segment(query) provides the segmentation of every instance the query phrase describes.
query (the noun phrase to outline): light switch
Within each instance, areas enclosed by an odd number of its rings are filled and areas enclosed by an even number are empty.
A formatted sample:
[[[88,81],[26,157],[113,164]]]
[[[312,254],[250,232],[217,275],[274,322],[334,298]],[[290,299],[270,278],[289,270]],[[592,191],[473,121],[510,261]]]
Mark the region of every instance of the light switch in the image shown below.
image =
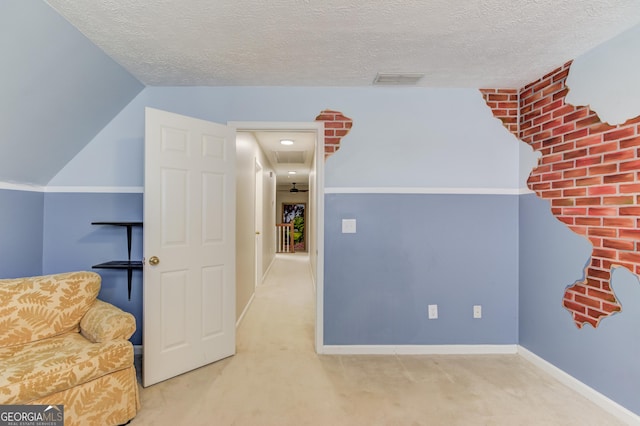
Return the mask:
[[[428,305],[428,318],[431,319],[437,319],[438,317],[438,305],[436,304],[432,304]]]
[[[474,305],[473,308],[473,318],[478,319],[482,318],[482,306],[480,305]]]
[[[356,219],[342,219],[342,233],[356,233]]]

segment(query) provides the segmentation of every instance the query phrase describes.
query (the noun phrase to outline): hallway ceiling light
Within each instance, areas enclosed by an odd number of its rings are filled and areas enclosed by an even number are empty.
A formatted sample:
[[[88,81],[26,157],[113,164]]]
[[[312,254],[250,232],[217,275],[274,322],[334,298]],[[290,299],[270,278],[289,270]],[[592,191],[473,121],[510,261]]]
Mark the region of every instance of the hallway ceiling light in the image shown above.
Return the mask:
[[[288,171],[289,176],[290,175],[294,175],[298,173],[295,171]]]
[[[280,140],[280,142],[282,145],[293,145],[294,143],[294,141],[289,139],[284,139]]]

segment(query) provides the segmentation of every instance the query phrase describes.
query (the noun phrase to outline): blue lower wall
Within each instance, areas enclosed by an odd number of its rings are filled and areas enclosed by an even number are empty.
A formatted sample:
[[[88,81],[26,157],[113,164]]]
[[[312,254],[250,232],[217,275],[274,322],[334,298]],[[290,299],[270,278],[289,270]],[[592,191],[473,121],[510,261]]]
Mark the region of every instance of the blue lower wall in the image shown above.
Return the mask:
[[[591,252],[591,245],[552,216],[548,203],[531,194],[519,196],[489,195],[347,194],[325,195],[325,345],[482,344],[513,344],[517,343],[634,412],[640,414],[640,369],[636,366],[640,348],[640,285],[636,276],[621,268],[614,270],[612,285],[623,307],[622,312],[604,320],[596,330],[588,326],[578,329],[561,303],[565,287],[580,279]],[[91,225],[91,221],[142,220],[143,194],[83,193],[46,193],[0,189],[0,277],[5,278],[88,269],[105,260],[126,259],[126,234],[123,228]],[[100,298],[135,314],[139,328],[131,341],[142,344],[142,278],[140,272],[134,273],[132,299],[127,299],[125,271],[96,270],[104,277]],[[142,258],[142,229],[136,229],[133,236],[132,259]],[[357,234],[341,234],[341,219],[357,219]],[[438,320],[427,320],[427,304],[439,304]],[[483,320],[473,320],[471,306],[483,304]]]
[[[519,332],[521,345],[596,390],[640,415],[640,370],[638,366],[640,351],[640,285],[636,276],[622,268],[614,269],[612,286],[622,306],[622,312],[602,320],[597,330],[586,324],[581,330],[576,327],[569,312],[562,307],[563,294],[566,287],[584,278],[584,268],[591,256],[591,244],[584,238],[572,232],[551,214],[549,203],[532,194],[520,196],[520,309]]]
[[[142,344],[142,278],[141,271],[134,271],[133,275],[131,301],[127,296],[127,274],[125,270],[92,269],[92,265],[112,260],[127,260],[126,230],[122,227],[90,225],[96,221],[142,221],[143,213],[143,194],[119,193],[45,193],[44,198],[44,236],[42,244],[44,255],[42,263],[43,274],[80,270],[92,270],[102,275],[102,286],[98,297],[131,313],[136,317],[138,329],[131,339],[134,344]],[[131,260],[140,260],[142,256],[142,228],[133,228]]]
[[[44,194],[40,192],[9,190],[0,189],[0,278],[11,278],[40,275],[42,271],[43,247],[43,228]]]
[[[326,194],[325,200],[324,343],[328,345],[498,344],[516,344],[518,340],[518,196],[498,195],[353,194]],[[341,220],[357,219],[357,234],[341,234]],[[428,304],[438,304],[439,320],[429,320],[427,314]],[[483,319],[472,319],[472,308],[476,303],[483,306]]]

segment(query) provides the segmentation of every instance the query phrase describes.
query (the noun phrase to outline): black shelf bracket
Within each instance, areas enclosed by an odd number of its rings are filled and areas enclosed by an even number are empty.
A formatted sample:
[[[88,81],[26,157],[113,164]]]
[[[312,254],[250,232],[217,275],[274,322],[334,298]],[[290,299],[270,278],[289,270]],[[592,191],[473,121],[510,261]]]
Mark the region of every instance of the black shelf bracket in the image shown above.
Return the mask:
[[[128,300],[131,300],[132,280],[133,270],[136,269],[142,270],[143,266],[142,261],[131,261],[132,228],[135,226],[143,227],[143,222],[115,222],[112,221],[108,222],[92,222],[91,225],[104,225],[121,226],[126,227],[127,237],[128,261],[111,261],[93,265],[92,268],[97,269],[127,269],[128,287]]]

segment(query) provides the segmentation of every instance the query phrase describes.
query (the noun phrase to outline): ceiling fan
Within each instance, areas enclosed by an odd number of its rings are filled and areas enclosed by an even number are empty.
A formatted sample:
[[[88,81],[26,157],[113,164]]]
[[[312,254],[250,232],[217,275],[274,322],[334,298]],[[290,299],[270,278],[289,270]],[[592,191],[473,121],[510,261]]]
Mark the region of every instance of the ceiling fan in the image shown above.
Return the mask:
[[[296,188],[296,184],[294,181],[292,184],[292,188],[289,189],[289,192],[293,193],[302,192],[308,192],[308,190],[305,190]]]

